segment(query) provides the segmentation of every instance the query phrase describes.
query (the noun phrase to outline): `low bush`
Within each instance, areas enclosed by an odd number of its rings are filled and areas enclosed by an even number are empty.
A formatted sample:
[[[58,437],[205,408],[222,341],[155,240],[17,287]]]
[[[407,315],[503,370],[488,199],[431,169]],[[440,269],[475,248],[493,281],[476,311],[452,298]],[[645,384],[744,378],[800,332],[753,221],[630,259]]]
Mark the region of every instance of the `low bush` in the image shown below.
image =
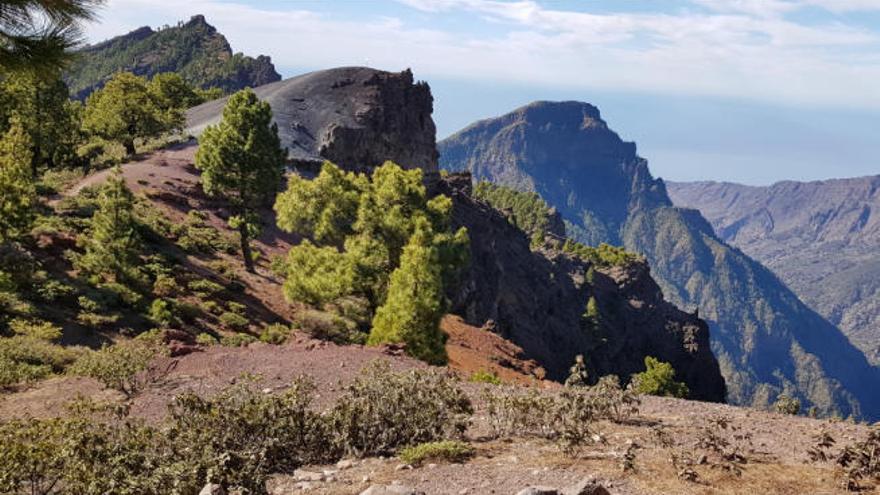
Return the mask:
[[[174,318],[171,309],[171,304],[167,301],[163,299],[155,299],[152,303],[149,309],[148,316],[153,322],[159,325],[166,326],[170,325]]]
[[[496,373],[487,371],[480,370],[471,374],[469,378],[469,382],[481,383],[485,383],[495,385],[499,385],[502,383],[500,379]]]
[[[411,465],[420,465],[427,461],[443,461],[453,463],[461,463],[471,458],[474,454],[474,450],[469,444],[459,441],[441,441],[439,442],[433,442],[423,443],[416,446],[406,447],[400,451],[399,456],[404,463]]]
[[[317,339],[331,341],[338,344],[365,344],[367,339],[367,334],[359,330],[356,323],[348,319],[332,313],[311,309],[304,309],[295,314],[293,320],[294,327],[301,330],[308,335]]]
[[[60,373],[76,361],[85,351],[80,348],[69,348],[54,344],[44,339],[28,335],[16,335],[11,337],[0,337],[0,388],[4,388],[35,381],[49,377],[54,373]]]
[[[606,375],[599,379],[596,385],[588,388],[588,393],[595,418],[600,419],[605,419],[619,423],[638,413],[641,400],[630,388],[622,388],[619,379],[616,375]]]
[[[875,426],[868,434],[866,439],[844,447],[836,460],[837,465],[843,470],[844,480],[844,488],[848,491],[858,491],[862,489],[861,480],[875,480],[880,479],[880,427]]]
[[[115,389],[130,397],[137,392],[140,384],[136,381],[136,376],[140,371],[144,370],[149,362],[159,351],[157,347],[148,343],[134,340],[104,347],[97,351],[89,352],[78,359],[68,370],[71,374],[95,378],[109,388]]]
[[[234,333],[236,334],[225,335],[221,337],[220,342],[221,345],[229,347],[242,347],[257,341],[255,337],[251,335],[242,333]]]
[[[167,297],[175,295],[179,291],[179,287],[175,278],[170,275],[159,273],[153,283],[152,291],[154,295],[161,297]]]
[[[211,334],[207,333],[199,333],[196,338],[196,343],[203,346],[210,346],[219,344],[219,340]]]
[[[674,380],[675,376],[675,371],[670,363],[662,362],[655,358],[647,355],[644,360],[646,368],[646,371],[633,375],[633,385],[635,390],[641,394],[681,398],[687,398],[689,390],[686,384]]]
[[[290,333],[290,329],[288,326],[281,324],[270,324],[264,328],[260,335],[259,340],[265,343],[280,345],[286,342]]]
[[[49,322],[41,320],[34,320],[14,319],[9,323],[9,327],[14,334],[26,336],[41,340],[50,341],[60,338],[62,334],[61,328]]]
[[[198,279],[189,282],[187,285],[188,289],[194,293],[198,297],[202,299],[207,299],[215,296],[224,290],[223,286],[209,280],[202,279]]]
[[[483,395],[489,420],[496,437],[538,437],[554,440],[566,454],[575,455],[584,447],[592,443],[595,432],[593,425],[597,417],[593,400],[589,391],[583,388],[566,388],[555,395],[547,395],[534,390],[525,390],[515,387],[496,387]]]
[[[227,311],[221,314],[218,318],[221,324],[227,329],[237,331],[244,331],[248,329],[249,325],[249,321],[247,318],[236,313]]]
[[[464,392],[458,387],[457,380],[449,373],[432,369],[418,369],[400,372],[392,372],[388,363],[383,361],[376,361],[367,366],[353,382],[345,388],[345,392],[330,413],[330,420],[338,447],[348,455],[360,456],[392,454],[400,448],[443,439],[454,439],[460,437],[468,427],[473,410],[470,401]]]
[[[228,487],[239,486],[257,493],[265,493],[265,481],[269,474],[277,472],[289,472],[303,464],[333,461],[337,456],[325,421],[310,408],[314,392],[314,384],[301,378],[289,389],[281,394],[271,395],[256,391],[247,383],[232,387],[208,400],[191,393],[177,397],[171,405],[168,436],[172,449],[171,456],[187,467],[178,487],[185,493],[196,493],[206,481],[218,483]]]
[[[780,394],[773,406],[773,408],[777,413],[791,415],[797,415],[800,413],[801,405],[800,401],[796,398],[794,398],[786,394]]]

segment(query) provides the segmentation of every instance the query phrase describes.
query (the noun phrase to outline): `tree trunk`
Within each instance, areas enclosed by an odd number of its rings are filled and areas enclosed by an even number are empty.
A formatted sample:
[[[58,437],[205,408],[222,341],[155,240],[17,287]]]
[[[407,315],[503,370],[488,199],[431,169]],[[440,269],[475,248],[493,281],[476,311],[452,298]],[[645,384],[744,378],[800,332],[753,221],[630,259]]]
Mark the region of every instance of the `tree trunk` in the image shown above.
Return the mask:
[[[241,247],[243,257],[246,270],[251,273],[255,273],[255,267],[254,269],[253,259],[249,243],[247,224],[243,221],[239,228]]]
[[[136,152],[135,145],[133,140],[128,140],[123,143],[127,156],[133,156]]]

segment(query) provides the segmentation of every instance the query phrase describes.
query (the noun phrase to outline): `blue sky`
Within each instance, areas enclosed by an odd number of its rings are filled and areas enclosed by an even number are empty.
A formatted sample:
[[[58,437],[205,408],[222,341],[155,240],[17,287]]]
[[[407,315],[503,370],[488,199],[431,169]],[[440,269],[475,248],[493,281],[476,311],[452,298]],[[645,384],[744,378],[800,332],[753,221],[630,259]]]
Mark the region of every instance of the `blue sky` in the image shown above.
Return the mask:
[[[270,55],[283,76],[342,65],[368,65],[391,71],[411,67],[417,78],[429,81],[435,96],[435,118],[441,138],[476,120],[499,115],[534,100],[577,99],[597,104],[606,120],[624,139],[636,141],[655,174],[671,180],[721,179],[760,185],[787,179],[806,180],[880,173],[880,0],[384,0],[319,0],[109,0],[100,22],[88,27],[88,39],[95,42],[142,26],[172,24],[201,12],[228,37],[236,52]]]

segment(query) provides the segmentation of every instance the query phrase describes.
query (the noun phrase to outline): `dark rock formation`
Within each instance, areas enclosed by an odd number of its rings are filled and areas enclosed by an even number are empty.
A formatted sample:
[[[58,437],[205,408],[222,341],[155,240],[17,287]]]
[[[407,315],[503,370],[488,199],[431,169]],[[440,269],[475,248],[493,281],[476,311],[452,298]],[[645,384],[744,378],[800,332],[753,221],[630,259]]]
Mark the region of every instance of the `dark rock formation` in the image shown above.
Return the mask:
[[[821,413],[857,414],[867,418],[880,418],[880,395],[876,394],[880,372],[868,364],[863,354],[851,345],[840,331],[806,306],[766,268],[716,237],[711,226],[697,211],[673,207],[662,181],[651,176],[646,161],[637,155],[635,144],[622,141],[601,119],[597,108],[580,102],[538,102],[498,118],[480,121],[439,143],[441,167],[450,171],[471,170],[478,180],[488,180],[540,193],[565,218],[568,235],[587,244],[614,243],[647,256],[654,278],[672,304],[697,310],[711,328],[712,344],[727,383],[729,399],[735,403],[767,407],[783,391],[796,395],[806,407],[816,405]]]
[[[669,183],[669,194],[676,205],[698,209],[710,221],[718,236],[765,264],[783,279],[803,301],[838,327],[876,363],[880,363],[880,176],[808,182],[784,181],[765,188],[715,182]]]
[[[585,354],[592,378],[614,373],[627,380],[630,374],[644,370],[644,356],[651,355],[672,363],[681,379],[687,383],[695,400],[724,401],[725,384],[710,348],[707,324],[697,317],[683,312],[664,300],[645,263],[636,263],[626,268],[597,269],[589,278],[590,264],[553,250],[531,251],[529,237],[487,204],[470,198],[470,174],[451,174],[440,182],[437,190],[453,198],[453,224],[467,228],[471,238],[471,263],[456,291],[450,295],[453,302],[452,311],[478,327],[493,320],[495,331],[522,348],[528,358],[536,359],[548,372],[548,378],[563,381],[577,354]],[[581,316],[590,297],[596,297],[603,323],[597,333],[586,329]]]
[[[432,118],[433,100],[427,83],[414,83],[412,73],[408,70],[398,73],[391,73],[368,68],[353,67],[318,71],[257,88],[257,96],[271,104],[283,145],[288,148],[290,160],[300,164],[317,164],[329,160],[348,170],[369,170],[389,159],[406,168],[422,168],[429,176],[435,176],[438,170],[435,143],[435,126]],[[225,98],[192,108],[188,114],[188,132],[197,136],[206,126],[220,121]]]
[[[101,43],[83,48],[77,58],[65,73],[64,78],[75,98],[84,99],[95,90],[100,88],[116,72],[129,71],[139,75],[149,77],[162,72],[177,72],[190,83],[201,88],[220,88],[227,92],[233,92],[243,88],[264,85],[281,79],[269,57],[261,55],[256,58],[233,52],[226,38],[207,22],[203,15],[195,15],[188,22],[157,30],[147,27],[142,27],[125,35],[116,37]]]

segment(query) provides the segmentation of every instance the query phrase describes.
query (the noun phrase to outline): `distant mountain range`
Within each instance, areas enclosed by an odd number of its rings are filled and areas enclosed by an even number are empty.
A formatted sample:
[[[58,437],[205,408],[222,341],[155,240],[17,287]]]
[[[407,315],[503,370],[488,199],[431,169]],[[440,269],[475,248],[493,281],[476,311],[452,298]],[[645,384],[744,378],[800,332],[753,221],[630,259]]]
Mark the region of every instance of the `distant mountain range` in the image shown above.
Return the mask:
[[[718,236],[769,267],[806,303],[844,331],[855,344],[863,350],[874,363],[880,362],[880,176],[807,182],[781,182],[764,188],[716,182],[668,183],[670,196],[676,205],[698,209],[709,220]]]
[[[819,412],[861,415],[873,419],[880,417],[880,374],[835,326],[801,302],[771,271],[716,236],[711,224],[695,210],[674,207],[663,181],[652,177],[646,161],[637,155],[635,143],[623,142],[601,118],[598,108],[582,102],[536,102],[500,117],[477,122],[438,144],[441,168],[451,171],[471,170],[477,180],[487,180],[535,192],[556,207],[565,220],[569,236],[591,245],[606,241],[646,255],[653,274],[669,300],[685,308],[695,309],[710,324],[712,343],[727,382],[730,402],[765,407],[783,392],[798,396],[806,407],[815,406]]]
[[[129,33],[80,50],[77,58],[65,73],[64,78],[74,98],[83,99],[100,87],[116,72],[129,71],[141,76],[150,76],[164,72],[176,72],[193,85],[202,88],[219,88],[229,93],[246,87],[254,87],[273,82],[281,79],[269,57],[261,55],[256,58],[233,52],[226,38],[207,22],[204,16],[196,15],[187,22],[158,30],[142,27]]]

